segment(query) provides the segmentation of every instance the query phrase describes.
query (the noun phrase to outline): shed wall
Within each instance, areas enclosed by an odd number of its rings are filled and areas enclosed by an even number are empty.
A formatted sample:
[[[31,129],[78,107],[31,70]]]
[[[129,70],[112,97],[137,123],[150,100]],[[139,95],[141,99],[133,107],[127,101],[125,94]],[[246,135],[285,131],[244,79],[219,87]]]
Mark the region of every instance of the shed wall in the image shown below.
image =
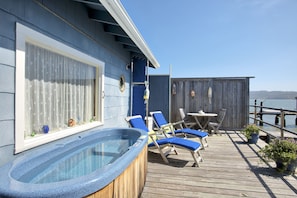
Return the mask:
[[[248,123],[249,94],[249,93],[249,78],[196,78],[191,79],[171,78],[171,86],[176,88],[176,94],[171,94],[171,114],[172,122],[180,120],[179,108],[184,108],[186,113],[191,112],[197,112],[202,109],[205,112],[213,112],[218,113],[220,109],[224,108],[228,110],[227,111],[225,119],[223,123],[222,128],[229,129],[240,129]],[[212,97],[209,102],[208,91],[210,87],[212,90]],[[191,95],[191,91],[195,91],[195,95],[193,98]]]

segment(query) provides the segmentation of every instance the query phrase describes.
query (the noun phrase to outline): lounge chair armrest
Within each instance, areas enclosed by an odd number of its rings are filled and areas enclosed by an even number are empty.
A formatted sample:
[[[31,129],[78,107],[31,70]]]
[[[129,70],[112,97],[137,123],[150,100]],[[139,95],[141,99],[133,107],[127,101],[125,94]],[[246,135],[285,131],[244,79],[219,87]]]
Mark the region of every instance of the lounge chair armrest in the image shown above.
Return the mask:
[[[172,123],[168,123],[163,125],[159,128],[163,129],[168,127],[172,127]]]
[[[172,123],[174,125],[183,124],[184,122],[185,121],[182,120]]]
[[[185,125],[186,127],[184,120],[180,120],[182,121],[178,121],[174,123],[171,124],[174,126],[178,126],[176,125],[180,126],[177,128],[183,129],[184,127]]]
[[[161,131],[151,131],[147,133],[149,134],[148,135],[151,140],[152,140],[155,144],[157,139],[169,138],[165,135],[167,134],[165,134]]]
[[[167,133],[171,132],[174,133],[174,128],[171,123],[168,124],[161,126],[162,127],[158,129],[159,134],[159,136],[161,132],[163,135],[164,136],[167,138],[169,137],[173,137],[169,134]]]
[[[184,121],[182,120],[180,121],[178,121],[174,123],[171,124],[175,125],[180,125],[184,124]]]

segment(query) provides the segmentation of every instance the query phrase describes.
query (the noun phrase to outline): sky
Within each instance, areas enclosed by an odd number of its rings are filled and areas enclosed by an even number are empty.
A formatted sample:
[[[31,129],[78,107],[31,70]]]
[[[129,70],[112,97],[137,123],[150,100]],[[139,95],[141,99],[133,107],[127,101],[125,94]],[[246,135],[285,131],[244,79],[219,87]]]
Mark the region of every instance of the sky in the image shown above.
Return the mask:
[[[149,74],[171,74],[171,78],[227,77],[255,77],[250,79],[250,91],[264,90],[273,91],[297,91],[297,0],[178,0],[121,0],[121,2],[150,49],[160,64],[160,69],[149,69]]]

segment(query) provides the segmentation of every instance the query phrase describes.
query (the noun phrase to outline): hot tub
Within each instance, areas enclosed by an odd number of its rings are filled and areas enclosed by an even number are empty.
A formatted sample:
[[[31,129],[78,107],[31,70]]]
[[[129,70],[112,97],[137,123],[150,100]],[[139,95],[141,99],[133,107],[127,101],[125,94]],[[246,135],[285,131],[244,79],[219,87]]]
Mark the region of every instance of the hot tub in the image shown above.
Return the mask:
[[[96,129],[86,133],[87,134],[73,136],[49,145],[42,148],[29,151],[24,155],[17,158],[13,161],[0,168],[0,197],[82,197],[86,196],[103,197],[139,197],[145,182],[147,166],[147,134],[141,130],[122,128],[116,129]]]

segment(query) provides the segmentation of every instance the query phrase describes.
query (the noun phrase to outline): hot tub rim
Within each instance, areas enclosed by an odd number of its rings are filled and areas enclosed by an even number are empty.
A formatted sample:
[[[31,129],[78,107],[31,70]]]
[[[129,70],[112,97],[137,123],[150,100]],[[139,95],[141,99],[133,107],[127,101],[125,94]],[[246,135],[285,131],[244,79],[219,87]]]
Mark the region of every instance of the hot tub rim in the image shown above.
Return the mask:
[[[6,180],[6,182],[0,182],[0,196],[17,197],[45,197],[59,197],[68,196],[79,197],[86,196],[95,192],[101,189],[110,183],[122,173],[133,161],[139,154],[147,144],[147,133],[141,130],[129,128],[106,128],[102,129],[94,129],[83,137],[90,137],[94,132],[98,132],[102,133],[108,131],[115,130],[119,131],[124,130],[130,130],[139,132],[140,134],[135,144],[133,144],[137,146],[131,146],[128,152],[124,153],[124,155],[119,158],[112,163],[87,175],[80,177],[72,179],[59,182],[48,183],[44,184],[35,184],[20,182],[13,178],[12,178],[10,174],[14,167],[13,162],[19,158],[17,158],[11,162],[8,163],[0,168],[0,180]],[[23,156],[19,156],[25,158],[25,156],[30,155],[30,153],[28,153]],[[16,163],[20,163],[23,161],[19,161]],[[111,166],[114,169],[110,170]],[[46,148],[42,149],[46,151]],[[71,141],[67,143],[71,143]]]

